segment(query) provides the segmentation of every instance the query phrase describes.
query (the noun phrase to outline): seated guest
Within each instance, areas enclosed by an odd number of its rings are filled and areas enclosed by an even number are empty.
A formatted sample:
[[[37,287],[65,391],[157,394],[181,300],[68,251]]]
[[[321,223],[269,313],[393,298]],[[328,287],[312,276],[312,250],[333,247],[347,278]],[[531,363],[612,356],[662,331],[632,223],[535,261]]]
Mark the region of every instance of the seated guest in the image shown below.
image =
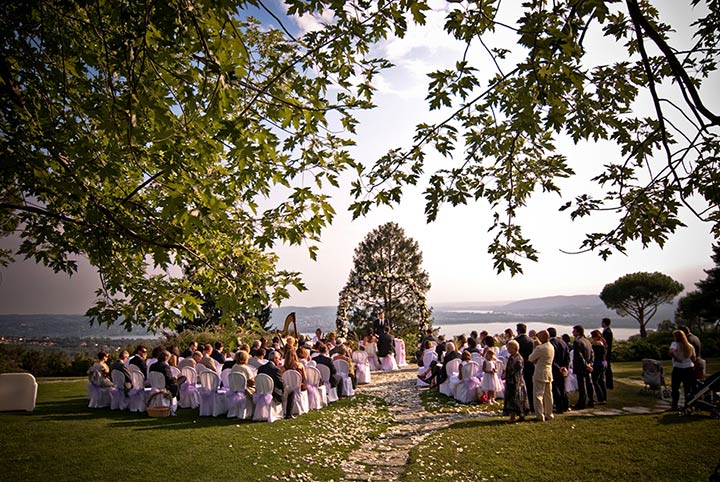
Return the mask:
[[[311,361],[310,352],[310,350],[305,346],[300,346],[297,350],[298,359],[300,363],[306,366],[309,361]]]
[[[478,348],[477,343],[477,339],[472,337],[471,337],[467,339],[467,344],[468,346],[467,351],[471,353],[479,353],[480,351]]]
[[[255,382],[253,370],[249,367],[248,362],[250,358],[248,351],[240,350],[236,352],[234,361],[235,363],[231,370],[244,374],[246,381],[246,393],[251,396],[255,393]]]
[[[284,391],[284,382],[281,375],[280,364],[280,355],[278,351],[274,350],[268,355],[268,362],[261,366],[258,370],[258,374],[264,374],[269,376],[273,381],[273,389],[272,396],[275,401],[282,402],[282,399]],[[287,395],[286,408],[284,406],[285,418],[292,418],[292,411],[295,401],[295,391],[289,391]]]
[[[194,351],[191,356],[185,358],[177,365],[180,370],[185,367],[191,367],[197,370],[197,364],[201,362],[203,355],[200,351]]]
[[[332,358],[333,361],[338,360],[342,360],[346,361],[349,365],[349,371],[348,375],[351,379],[353,388],[357,388],[357,380],[355,372],[355,368],[351,358],[348,356],[346,348],[341,344],[336,354]]]
[[[223,353],[223,349],[224,345],[221,341],[216,341],[214,347],[209,356],[217,362],[221,367],[225,361],[225,357]]]
[[[257,350],[261,348],[261,341],[259,340],[255,340],[250,347],[249,351],[249,355],[252,357],[256,355]]]
[[[318,347],[318,353],[313,359],[317,365],[323,365],[327,366],[330,372],[330,382],[331,388],[337,386],[339,382],[340,378],[337,374],[336,368],[332,362],[331,358],[327,356],[327,348],[325,344],[319,342]]]
[[[249,365],[257,370],[261,366],[267,363],[266,356],[266,350],[263,348],[258,348],[255,354],[248,361],[248,365]]]
[[[170,353],[165,350],[158,354],[157,360],[149,369],[150,372],[158,372],[163,374],[165,378],[165,388],[170,392],[173,397],[177,397],[179,393],[179,386],[186,381],[186,376],[175,377],[172,372],[169,364],[167,363],[170,357]]]
[[[283,366],[283,374],[285,371],[294,370],[299,372],[302,378],[302,382],[304,383],[306,379],[305,372],[305,367],[300,363],[295,349],[289,349],[286,354],[284,359]]]
[[[311,340],[313,345],[315,345],[318,341],[322,341],[323,340],[322,331],[320,328],[317,328],[315,332],[315,334]]]
[[[101,351],[97,355],[97,361],[89,368],[88,373],[90,382],[97,386],[104,387],[111,387],[113,384],[109,377],[110,377],[110,370],[107,364],[109,356],[106,352]]]
[[[126,364],[129,358],[129,351],[122,351],[119,355],[118,359],[110,366],[110,372],[117,370],[123,374],[124,378],[124,390],[126,397],[128,394],[130,389],[132,389],[132,380],[129,372],[127,368]]]
[[[197,341],[192,340],[194,341],[191,341],[187,349],[182,352],[180,356],[184,357],[182,358],[187,358],[192,356],[194,352],[198,350],[198,345]]]
[[[332,347],[328,355],[332,358],[338,351],[340,346],[342,346],[344,342],[345,341],[341,338],[337,338],[335,342],[335,346]]]
[[[205,344],[203,350],[203,354],[202,358],[199,363],[203,365],[207,368],[213,371],[217,372],[216,361],[212,357],[213,349],[213,345],[209,344]]]
[[[168,350],[170,354],[170,358],[167,363],[171,366],[176,367],[178,366],[178,361],[180,357],[180,353],[179,349],[176,345],[172,345]]]
[[[140,344],[136,349],[134,355],[129,359],[128,363],[137,366],[145,379],[147,376],[147,365],[146,361],[147,355],[147,348]]]

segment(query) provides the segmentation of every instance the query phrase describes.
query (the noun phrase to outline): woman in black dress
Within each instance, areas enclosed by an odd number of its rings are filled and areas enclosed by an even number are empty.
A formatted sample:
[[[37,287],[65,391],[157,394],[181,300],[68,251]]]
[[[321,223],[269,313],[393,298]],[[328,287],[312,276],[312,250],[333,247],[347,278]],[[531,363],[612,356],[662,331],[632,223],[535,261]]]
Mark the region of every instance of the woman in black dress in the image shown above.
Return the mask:
[[[519,346],[516,341],[512,340],[507,343],[506,347],[510,355],[507,361],[505,371],[503,375],[505,382],[505,393],[503,414],[510,416],[510,423],[516,422],[516,416],[521,422],[529,411],[529,405],[526,388],[523,377],[523,358],[518,354]]]
[[[591,376],[593,385],[596,395],[598,404],[605,404],[607,401],[606,377],[605,372],[607,364],[606,358],[607,352],[606,343],[600,331],[594,329],[591,333],[591,344],[593,351],[594,358],[593,365],[593,370]]]

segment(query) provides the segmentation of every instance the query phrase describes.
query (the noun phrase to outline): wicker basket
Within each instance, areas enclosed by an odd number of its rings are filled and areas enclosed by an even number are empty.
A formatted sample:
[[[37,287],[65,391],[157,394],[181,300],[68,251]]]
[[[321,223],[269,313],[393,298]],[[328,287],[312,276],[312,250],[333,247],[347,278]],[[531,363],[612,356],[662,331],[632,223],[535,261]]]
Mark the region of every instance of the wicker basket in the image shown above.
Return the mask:
[[[168,417],[170,414],[170,406],[151,407],[150,405],[154,398],[158,396],[162,396],[165,397],[166,395],[165,391],[161,391],[154,394],[148,399],[146,408],[147,412],[150,417],[159,417],[157,418]]]

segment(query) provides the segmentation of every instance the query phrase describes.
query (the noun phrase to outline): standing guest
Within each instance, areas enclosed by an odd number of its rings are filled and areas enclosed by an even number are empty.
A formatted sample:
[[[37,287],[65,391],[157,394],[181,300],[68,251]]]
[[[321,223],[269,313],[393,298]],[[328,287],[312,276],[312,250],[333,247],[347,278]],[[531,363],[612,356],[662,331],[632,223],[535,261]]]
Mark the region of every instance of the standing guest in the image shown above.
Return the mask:
[[[225,357],[223,353],[223,349],[224,345],[221,341],[216,341],[213,349],[210,354],[211,358],[218,362],[221,367],[225,361]]]
[[[535,365],[533,377],[534,403],[534,409],[536,416],[536,420],[541,421],[549,420],[554,418],[553,414],[552,383],[553,379],[552,374],[552,364],[554,357],[554,350],[553,345],[549,343],[549,334],[547,330],[541,330],[535,334],[539,342],[529,357],[529,361]]]
[[[123,374],[124,378],[124,390],[126,397],[128,394],[130,389],[132,389],[132,381],[131,376],[128,370],[126,365],[128,361],[129,357],[129,352],[124,350],[119,355],[118,359],[109,367],[111,373],[115,370],[119,371]]]
[[[274,400],[282,403],[282,399],[284,391],[284,382],[281,375],[280,364],[280,352],[274,349],[268,356],[268,363],[261,366],[258,370],[258,374],[267,374],[273,381],[273,390],[272,395]],[[284,411],[286,419],[293,418],[292,412],[295,402],[295,392],[291,390],[287,393],[286,405]]]
[[[485,351],[489,350],[493,351],[496,355],[498,354],[500,350],[497,346],[494,337],[489,335],[484,338],[484,342],[483,343],[485,347]]]
[[[379,336],[384,332],[384,328],[389,326],[385,319],[385,315],[384,311],[380,311],[377,316],[373,323],[373,328],[375,333]]]
[[[580,325],[575,325],[572,332],[575,339],[573,343],[573,371],[577,378],[579,395],[577,403],[573,408],[577,410],[594,407],[594,401],[593,386],[591,378],[593,367],[594,358],[593,351],[591,344],[584,335],[584,328]]]
[[[593,351],[593,369],[591,377],[598,404],[606,404],[607,400],[607,389],[605,383],[606,356],[607,352],[604,338],[599,330],[593,330],[591,333],[591,344]]]
[[[190,367],[195,369],[197,368],[197,364],[201,362],[203,356],[201,352],[196,350],[191,356],[183,358],[183,360],[177,365],[180,370],[185,367]]]
[[[696,358],[694,362],[695,368],[694,370],[696,383],[699,380],[704,380],[705,376],[705,369],[706,365],[705,360],[702,359],[701,350],[701,342],[699,338],[691,332],[687,326],[683,326],[679,328],[685,334],[688,341],[693,347],[695,351],[695,356]]]
[[[570,347],[572,346],[572,341],[570,337],[567,333],[564,333],[561,337],[564,342]]]
[[[366,336],[364,340],[365,351],[367,352],[369,365],[371,370],[377,370],[381,367],[377,357],[377,344],[378,338],[373,332],[372,328],[369,328]]]
[[[603,329],[602,336],[605,341],[606,351],[606,357],[605,359],[607,363],[605,369],[606,389],[613,389],[614,385],[611,361],[612,350],[614,339],[613,331],[610,326],[611,324],[611,319],[607,318],[602,318],[601,325]]]
[[[187,358],[192,356],[194,352],[198,350],[198,345],[197,341],[193,340],[194,341],[191,341],[187,349],[182,352],[181,355],[183,358]]]
[[[488,348],[486,349],[484,358],[481,367],[483,374],[480,388],[483,390],[484,398],[486,397],[488,403],[493,405],[496,404],[495,397],[495,393],[501,389],[501,385],[497,373],[497,364],[494,351]]]
[[[467,339],[467,345],[468,343],[467,351],[471,353],[480,353],[480,351],[477,346],[477,339],[475,338],[471,337]]]
[[[264,348],[258,348],[255,353],[248,361],[248,365],[249,365],[257,370],[258,369],[267,362],[265,358],[266,356],[266,352]]]
[[[515,336],[513,330],[510,328],[508,328],[504,330],[505,340],[507,342],[515,338],[513,337]]]
[[[549,327],[547,330],[550,336],[550,342],[554,349],[554,355],[552,367],[552,391],[553,399],[557,414],[565,413],[569,407],[569,402],[566,387],[565,379],[568,375],[570,362],[570,349],[566,342],[557,336],[557,330],[553,327]]]
[[[185,382],[186,378],[185,376],[175,377],[172,372],[169,364],[167,363],[170,357],[170,354],[166,349],[157,354],[157,361],[150,366],[149,371],[152,372],[158,372],[163,374],[165,378],[165,388],[171,393],[173,397],[178,397],[180,385]]]
[[[517,421],[518,416],[520,421],[524,420],[525,416],[529,411],[529,407],[527,393],[524,381],[523,370],[523,359],[519,352],[519,344],[514,340],[510,340],[507,344],[509,356],[503,376],[505,380],[504,407],[502,414],[511,416],[509,422],[513,423]]]
[[[685,334],[682,330],[676,330],[673,332],[674,340],[670,347],[669,353],[672,359],[671,391],[672,401],[671,410],[675,411],[678,410],[679,394],[680,383],[683,385],[685,400],[686,405],[690,399],[690,395],[694,391],[695,387],[694,362],[696,358],[695,349],[689,342]]]
[[[129,359],[128,363],[137,366],[145,379],[147,376],[147,365],[146,361],[147,355],[147,348],[142,345],[138,345],[133,356]]]
[[[518,323],[516,327],[518,335],[515,339],[519,346],[519,353],[523,358],[523,375],[528,396],[534,393],[533,388],[533,381],[534,365],[528,362],[528,359],[534,348],[534,342],[532,338],[527,335],[527,326],[523,323]],[[534,412],[534,397],[530,396],[529,401],[530,410]]]

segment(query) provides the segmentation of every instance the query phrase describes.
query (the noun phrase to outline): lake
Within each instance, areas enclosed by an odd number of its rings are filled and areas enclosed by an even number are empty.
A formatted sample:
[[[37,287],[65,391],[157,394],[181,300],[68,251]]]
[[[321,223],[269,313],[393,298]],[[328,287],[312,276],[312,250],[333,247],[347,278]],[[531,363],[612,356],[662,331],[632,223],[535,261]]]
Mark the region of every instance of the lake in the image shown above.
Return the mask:
[[[457,324],[434,324],[434,327],[438,328],[440,334],[452,337],[462,334],[468,335],[471,331],[476,330],[479,332],[485,330],[494,335],[503,333],[505,329],[510,328],[516,333],[515,323],[461,323]],[[572,336],[572,326],[558,324],[548,325],[547,323],[533,322],[527,322],[528,331],[533,330],[539,331],[545,329],[549,326],[554,326],[557,330],[559,336],[565,333]],[[639,325],[638,328],[612,328],[615,340],[627,340],[631,336],[639,334]],[[601,329],[601,326],[584,326],[587,337],[593,329]]]

